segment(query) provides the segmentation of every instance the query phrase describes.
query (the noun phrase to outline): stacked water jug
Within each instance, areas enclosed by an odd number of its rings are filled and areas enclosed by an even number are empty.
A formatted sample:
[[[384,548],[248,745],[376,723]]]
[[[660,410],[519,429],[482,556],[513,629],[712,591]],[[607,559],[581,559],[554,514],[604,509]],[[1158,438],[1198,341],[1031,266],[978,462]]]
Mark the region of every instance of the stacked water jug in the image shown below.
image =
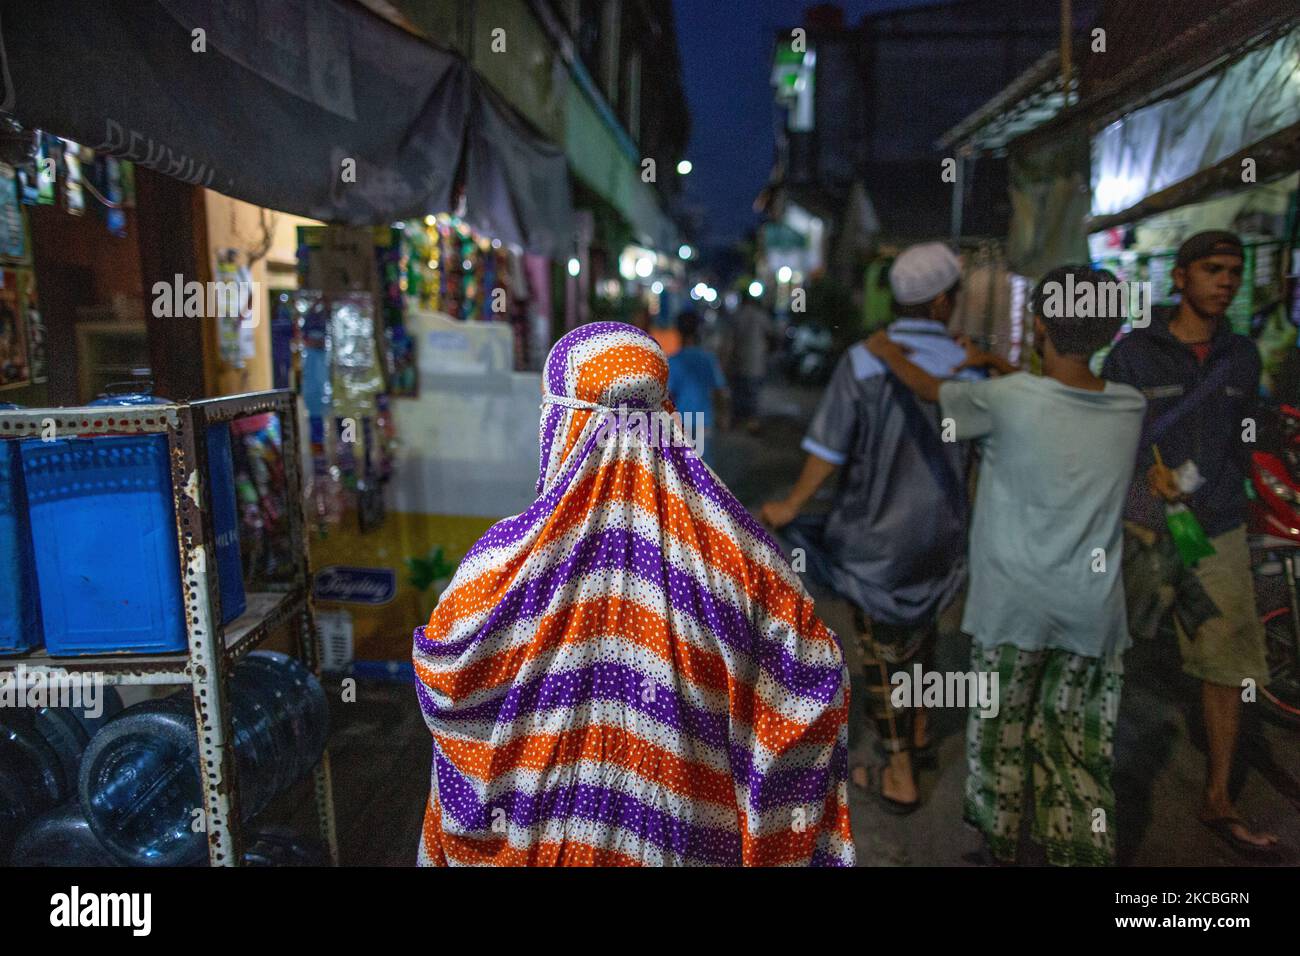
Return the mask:
[[[77,769],[71,781],[67,761],[44,753],[31,735],[0,729],[0,752],[20,758],[0,764],[0,806],[6,804],[5,793],[39,795],[10,805],[44,810],[14,841],[10,862],[17,865],[108,865],[172,866],[199,864],[207,857],[201,763],[191,693],[187,690],[123,709],[97,729],[73,762]],[[243,823],[248,822],[280,794],[310,772],[322,757],[328,732],[327,702],[319,682],[298,660],[277,652],[255,651],[234,667],[228,690]],[[0,845],[4,838],[6,817],[0,813]]]

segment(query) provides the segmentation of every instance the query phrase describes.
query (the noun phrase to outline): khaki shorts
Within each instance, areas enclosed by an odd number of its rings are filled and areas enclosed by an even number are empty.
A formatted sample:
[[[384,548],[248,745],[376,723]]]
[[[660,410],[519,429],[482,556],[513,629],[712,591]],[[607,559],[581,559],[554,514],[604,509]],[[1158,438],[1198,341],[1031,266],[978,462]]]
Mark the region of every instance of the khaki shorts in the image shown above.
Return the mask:
[[[1212,539],[1216,554],[1199,561],[1194,571],[1208,595],[1219,609],[1221,615],[1204,621],[1192,640],[1181,627],[1177,628],[1185,673],[1212,684],[1239,687],[1249,677],[1259,686],[1267,685],[1269,673],[1266,657],[1266,638],[1256,605],[1251,563],[1245,528],[1241,526]]]
[[[1211,539],[1216,554],[1200,560],[1190,574],[1194,576],[1193,587],[1173,585],[1167,578],[1181,572],[1181,566],[1167,557],[1160,563],[1147,562],[1155,545],[1153,532],[1127,524],[1125,539],[1125,584],[1131,630],[1138,636],[1150,636],[1158,619],[1172,609],[1185,673],[1210,684],[1239,687],[1247,677],[1262,687],[1269,681],[1264,632],[1255,603],[1254,588],[1246,531],[1244,525]]]

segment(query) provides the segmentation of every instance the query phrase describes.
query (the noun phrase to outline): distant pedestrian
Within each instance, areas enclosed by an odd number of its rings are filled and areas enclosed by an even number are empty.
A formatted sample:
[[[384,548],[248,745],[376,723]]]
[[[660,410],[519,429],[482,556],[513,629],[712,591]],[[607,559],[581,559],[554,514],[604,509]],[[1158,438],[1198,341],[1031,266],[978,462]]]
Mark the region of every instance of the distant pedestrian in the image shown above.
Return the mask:
[[[967,505],[965,445],[941,440],[939,416],[933,402],[919,403],[860,342],[842,356],[823,395],[802,446],[809,453],[798,481],[784,500],[765,503],[761,517],[775,528],[785,528],[786,543],[804,552],[811,575],[852,603],[866,671],[868,712],[890,757],[875,795],[889,812],[908,813],[920,805],[912,758],[927,759],[931,753],[924,709],[894,706],[892,678],[918,665],[931,669],[939,614],[963,583]],[[957,257],[942,243],[928,243],[907,248],[895,261],[889,275],[898,317],[887,334],[910,349],[913,360],[935,375],[948,376],[966,353],[948,334],[962,272]],[[836,468],[843,468],[829,516],[797,516]],[[855,784],[868,787],[866,767],[853,768]],[[982,377],[982,373],[966,370],[965,377]]]
[[[776,329],[772,318],[755,297],[747,294],[732,322],[733,346],[732,350],[735,424],[754,432],[758,429],[761,394],[768,371],[768,355],[776,336]]]
[[[725,417],[727,397],[727,384],[717,356],[699,345],[701,321],[695,311],[685,310],[677,317],[677,327],[682,343],[681,349],[668,358],[668,390],[674,405],[683,418],[683,422],[692,438],[698,455],[708,464],[713,465],[712,445],[709,439],[716,422],[715,405],[722,405]]]
[[[983,832],[991,855],[1001,862],[1015,862],[1025,790],[1033,794],[1032,837],[1045,849],[1048,862],[1059,865],[1106,865],[1114,862],[1113,742],[1122,680],[1121,654],[1129,644],[1123,591],[1121,518],[1146,402],[1135,388],[1099,379],[1088,368],[1091,355],[1114,338],[1123,316],[1056,310],[1063,287],[1076,291],[1114,278],[1083,266],[1054,269],[1041,282],[1032,296],[1035,347],[1042,357],[1043,375],[1013,374],[983,382],[943,382],[910,361],[901,346],[880,332],[868,339],[869,349],[906,385],[927,401],[937,401],[956,438],[978,440],[981,462],[970,542],[970,583],[961,627],[972,637],[972,672],[989,683],[996,676],[997,707],[969,711],[965,818]],[[1001,360],[971,348],[964,364],[1014,371]]]

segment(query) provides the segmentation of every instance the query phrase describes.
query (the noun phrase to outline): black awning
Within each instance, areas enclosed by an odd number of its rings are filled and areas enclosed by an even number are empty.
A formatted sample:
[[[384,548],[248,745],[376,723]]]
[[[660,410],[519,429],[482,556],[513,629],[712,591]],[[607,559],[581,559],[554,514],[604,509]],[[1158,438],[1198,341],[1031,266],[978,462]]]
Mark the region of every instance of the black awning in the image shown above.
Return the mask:
[[[44,0],[40,3],[0,0],[0,16],[10,109],[20,121],[183,180],[260,205],[331,222],[375,224],[452,209],[453,191],[469,139],[467,196],[472,202],[471,219],[481,219],[479,209],[513,209],[515,235],[502,235],[537,251],[550,252],[543,215],[567,213],[569,183],[562,159],[548,143],[514,135],[516,127],[492,116],[471,125],[480,86],[464,60],[403,31],[355,4],[321,0],[98,0]],[[526,182],[514,171],[522,161],[531,168]]]

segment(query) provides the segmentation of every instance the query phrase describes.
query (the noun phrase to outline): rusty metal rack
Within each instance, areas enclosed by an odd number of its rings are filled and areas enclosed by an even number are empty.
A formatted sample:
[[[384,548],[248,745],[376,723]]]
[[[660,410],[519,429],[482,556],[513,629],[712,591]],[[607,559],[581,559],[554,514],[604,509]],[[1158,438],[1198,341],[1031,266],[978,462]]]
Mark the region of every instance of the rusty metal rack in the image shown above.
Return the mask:
[[[236,662],[281,625],[296,623],[296,655],[319,677],[321,648],[312,613],[295,396],[291,390],[283,389],[174,404],[56,408],[0,412],[0,439],[40,438],[52,421],[57,435],[163,435],[167,438],[189,652],[166,655],[112,654],[53,658],[41,649],[25,655],[0,659],[0,674],[19,666],[56,672],[97,672],[108,685],[190,685],[194,706],[205,804],[209,861],[212,866],[238,866],[243,851],[239,793],[228,696],[230,672]],[[273,412],[280,420],[289,531],[293,553],[298,557],[289,586],[284,591],[248,593],[246,613],[222,626],[207,461],[206,426]],[[313,773],[319,830],[335,866],[338,854],[328,747]]]

